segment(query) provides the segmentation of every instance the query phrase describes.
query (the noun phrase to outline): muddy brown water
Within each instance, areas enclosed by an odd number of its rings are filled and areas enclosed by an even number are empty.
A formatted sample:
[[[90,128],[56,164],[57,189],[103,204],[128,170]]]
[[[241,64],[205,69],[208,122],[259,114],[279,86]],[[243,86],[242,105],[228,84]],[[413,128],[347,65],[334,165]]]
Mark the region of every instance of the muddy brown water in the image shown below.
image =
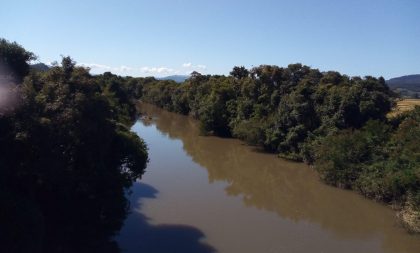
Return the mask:
[[[144,139],[149,148],[150,162],[142,179],[133,186],[130,199],[132,211],[117,238],[119,245],[123,252],[196,252],[200,253],[215,252],[237,253],[306,252],[360,252],[373,253],[377,252],[398,253],[403,252],[420,253],[420,236],[407,233],[398,223],[394,212],[388,207],[364,198],[356,193],[327,186],[320,181],[315,171],[304,164],[285,161],[272,154],[266,154],[244,144],[240,140],[200,136],[198,122],[188,117],[168,112],[151,105],[141,104],[139,108],[143,114],[149,116],[135,123],[133,130]]]

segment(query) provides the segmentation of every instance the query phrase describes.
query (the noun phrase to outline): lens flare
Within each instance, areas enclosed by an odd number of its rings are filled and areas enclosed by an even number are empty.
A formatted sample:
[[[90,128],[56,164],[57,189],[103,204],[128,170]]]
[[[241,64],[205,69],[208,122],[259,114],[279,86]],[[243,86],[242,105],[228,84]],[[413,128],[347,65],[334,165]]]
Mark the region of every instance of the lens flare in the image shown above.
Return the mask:
[[[6,115],[8,113],[12,111],[16,108],[18,100],[17,86],[16,85],[11,79],[4,76],[0,76],[0,116]]]
[[[18,103],[18,87],[8,69],[4,64],[0,64],[0,116],[6,115],[7,114],[15,109]]]

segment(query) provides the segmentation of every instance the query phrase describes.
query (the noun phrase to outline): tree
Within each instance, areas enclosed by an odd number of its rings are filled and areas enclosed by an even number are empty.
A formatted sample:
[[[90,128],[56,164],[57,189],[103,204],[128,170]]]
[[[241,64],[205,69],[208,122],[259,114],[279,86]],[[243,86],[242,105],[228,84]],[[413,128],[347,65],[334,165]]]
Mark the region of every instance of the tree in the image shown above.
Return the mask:
[[[237,67],[239,66],[235,66],[231,72],[230,71],[230,75],[238,79],[241,79],[247,77],[249,75],[249,71],[243,66]]]
[[[32,72],[24,80],[19,90],[22,101],[12,114],[0,115],[0,198],[4,202],[0,206],[0,221],[2,233],[2,249],[7,252],[118,252],[118,247],[112,238],[121,227],[128,211],[127,189],[143,174],[148,158],[146,145],[138,136],[130,131],[131,122],[122,120],[130,117],[128,112],[134,109],[134,104],[128,103],[121,98],[130,97],[124,87],[107,87],[99,77],[90,75],[87,69],[76,66],[74,61],[69,57],[64,57],[61,66],[55,66],[45,72]],[[119,94],[110,98],[105,91],[105,88]],[[110,103],[117,98],[121,103]],[[109,77],[112,86],[113,78]]]
[[[62,56],[62,61],[61,63],[62,69],[64,73],[64,77],[68,79],[73,71],[75,67],[76,63],[71,57],[67,56],[66,57]]]
[[[4,39],[0,39],[0,75],[2,75],[12,79],[12,81],[19,83],[22,82],[24,76],[28,74],[30,69],[28,63],[31,61],[36,59],[35,55],[31,52],[27,51],[21,46],[15,42],[12,43]]]
[[[197,78],[201,76],[202,76],[202,74],[196,71],[192,71],[194,72],[191,72],[190,76],[192,77],[190,78]]]

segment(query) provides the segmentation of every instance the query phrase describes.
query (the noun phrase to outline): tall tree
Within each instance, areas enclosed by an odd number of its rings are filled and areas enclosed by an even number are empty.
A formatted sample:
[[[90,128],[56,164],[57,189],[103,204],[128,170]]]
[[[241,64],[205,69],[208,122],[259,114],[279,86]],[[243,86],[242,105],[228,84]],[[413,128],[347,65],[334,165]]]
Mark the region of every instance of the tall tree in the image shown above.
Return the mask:
[[[4,39],[0,39],[0,75],[10,78],[15,82],[20,83],[23,79],[23,77],[27,75],[29,71],[29,61],[36,59],[35,55],[31,52],[27,51],[21,46],[15,42],[12,43]]]

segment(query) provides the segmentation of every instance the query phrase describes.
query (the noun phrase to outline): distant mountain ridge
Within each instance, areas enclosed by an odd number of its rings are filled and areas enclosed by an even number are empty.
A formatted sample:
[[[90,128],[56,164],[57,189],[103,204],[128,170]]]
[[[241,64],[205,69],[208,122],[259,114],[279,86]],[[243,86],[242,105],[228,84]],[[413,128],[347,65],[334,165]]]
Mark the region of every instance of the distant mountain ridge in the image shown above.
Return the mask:
[[[172,75],[170,76],[163,77],[159,78],[157,78],[155,79],[162,80],[172,80],[178,83],[182,83],[183,82],[190,77],[187,75]]]
[[[416,91],[420,91],[420,74],[415,74],[417,75],[409,75],[393,78],[390,79],[386,81],[390,88],[401,88],[410,89]]]
[[[35,70],[38,71],[47,71],[51,68],[49,66],[43,63],[35,63],[37,64],[32,64],[31,63],[30,68]]]
[[[390,79],[386,81],[386,83],[390,88],[404,97],[414,97],[416,98],[420,96],[420,74],[417,74],[413,75],[409,75],[393,78]]]

